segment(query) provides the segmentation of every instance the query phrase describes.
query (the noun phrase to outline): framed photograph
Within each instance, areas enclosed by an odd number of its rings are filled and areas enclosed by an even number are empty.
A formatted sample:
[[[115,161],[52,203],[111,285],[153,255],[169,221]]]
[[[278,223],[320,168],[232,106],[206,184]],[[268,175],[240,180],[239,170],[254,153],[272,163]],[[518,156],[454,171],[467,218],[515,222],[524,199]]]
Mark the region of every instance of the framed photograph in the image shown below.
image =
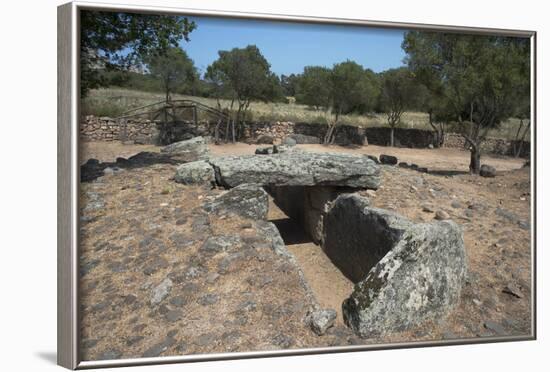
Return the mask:
[[[58,8],[58,365],[73,369],[459,344],[532,340],[536,338],[535,258],[536,32],[376,21],[149,7],[124,7],[73,1]]]

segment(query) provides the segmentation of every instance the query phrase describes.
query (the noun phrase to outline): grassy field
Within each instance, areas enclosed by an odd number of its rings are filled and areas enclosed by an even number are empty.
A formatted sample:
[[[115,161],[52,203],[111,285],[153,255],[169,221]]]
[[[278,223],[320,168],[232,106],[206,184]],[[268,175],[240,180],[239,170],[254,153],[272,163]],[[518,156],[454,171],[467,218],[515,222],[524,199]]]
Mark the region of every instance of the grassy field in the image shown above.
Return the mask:
[[[163,100],[165,94],[113,88],[101,89],[91,90],[89,94],[82,102],[81,109],[83,115],[89,115],[117,117],[127,110]],[[315,110],[307,106],[298,104],[253,102],[249,105],[253,121],[284,121],[318,123],[326,123],[326,118],[324,112]],[[341,119],[341,123],[365,127],[382,127],[387,126],[385,114],[374,114],[372,115],[344,115]],[[407,128],[426,129],[430,130],[427,114],[420,112],[407,112],[403,114],[401,126]],[[510,119],[497,130],[491,130],[488,136],[509,139],[514,139],[519,123],[518,119]],[[173,95],[172,99],[192,99],[213,107],[217,106],[216,99],[181,95]],[[225,108],[230,106],[230,100],[220,100],[221,105]]]

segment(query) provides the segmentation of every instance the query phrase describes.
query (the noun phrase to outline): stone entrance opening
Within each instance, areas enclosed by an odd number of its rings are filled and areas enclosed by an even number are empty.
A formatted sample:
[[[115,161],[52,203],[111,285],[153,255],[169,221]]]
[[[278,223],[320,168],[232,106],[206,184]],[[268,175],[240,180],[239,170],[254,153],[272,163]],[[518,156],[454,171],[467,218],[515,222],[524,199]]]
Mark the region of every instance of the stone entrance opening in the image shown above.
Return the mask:
[[[337,313],[337,323],[343,324],[342,305],[343,301],[350,296],[353,289],[353,284],[331,261],[318,244],[315,243],[298,220],[289,216],[275,203],[274,199],[270,195],[268,216],[268,220],[276,226],[289,252],[293,254],[318,302],[321,307],[334,309]]]

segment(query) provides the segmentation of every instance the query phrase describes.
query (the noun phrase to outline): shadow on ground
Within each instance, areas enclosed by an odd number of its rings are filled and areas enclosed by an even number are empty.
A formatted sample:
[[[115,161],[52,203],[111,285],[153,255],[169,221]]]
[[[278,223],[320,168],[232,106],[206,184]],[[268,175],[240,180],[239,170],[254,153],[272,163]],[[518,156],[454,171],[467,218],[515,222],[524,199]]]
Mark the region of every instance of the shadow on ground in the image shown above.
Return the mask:
[[[119,157],[115,162],[100,162],[96,159],[88,159],[88,161],[80,167],[80,174],[81,182],[91,182],[105,174],[105,169],[109,168],[114,169],[132,169],[145,167],[157,164],[178,164],[181,163],[167,155],[151,152],[141,152],[127,159]]]
[[[277,227],[283,240],[286,245],[303,244],[312,242],[312,239],[304,232],[302,227],[295,221],[287,217],[288,218],[275,219],[270,221]]]

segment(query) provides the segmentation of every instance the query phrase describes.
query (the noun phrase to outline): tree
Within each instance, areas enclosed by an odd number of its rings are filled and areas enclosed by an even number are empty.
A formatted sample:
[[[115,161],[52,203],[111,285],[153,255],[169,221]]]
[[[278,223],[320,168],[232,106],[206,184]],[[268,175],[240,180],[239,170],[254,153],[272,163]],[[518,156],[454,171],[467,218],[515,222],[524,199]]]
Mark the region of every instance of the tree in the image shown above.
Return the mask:
[[[161,81],[166,97],[166,101],[170,100],[170,93],[173,93],[178,86],[182,86],[186,83],[189,88],[199,76],[193,62],[188,56],[185,51],[178,47],[172,47],[174,48],[169,48],[161,54],[155,55],[151,57],[148,63],[149,70],[152,75]]]
[[[314,107],[317,110],[321,109],[328,110],[331,104],[331,96],[332,88],[331,71],[329,68],[317,66],[306,66],[297,83],[296,90],[296,102]]]
[[[300,76],[293,73],[289,75],[286,75],[282,74],[280,78],[280,82],[282,90],[284,95],[288,97],[295,97],[298,83]]]
[[[270,65],[258,48],[254,45],[250,45],[245,48],[235,48],[229,51],[218,51],[219,58],[208,67],[205,76],[207,80],[217,87],[219,93],[226,94],[231,101],[230,111],[234,112],[232,123],[232,141],[234,142],[240,135],[243,129],[244,121],[242,120],[246,113],[252,100],[268,101],[279,97],[283,94],[280,89],[280,83],[276,75],[270,71]],[[237,111],[233,111],[234,103],[237,103]],[[235,132],[235,122],[238,126]]]
[[[81,12],[80,24],[81,50],[81,95],[85,96],[89,89],[98,87],[104,84],[98,71],[98,64],[108,69],[126,69],[132,65],[139,65],[152,55],[161,53],[171,47],[176,47],[182,40],[189,41],[189,34],[196,28],[196,24],[184,17],[177,16],[86,10]]]
[[[401,122],[402,115],[406,110],[411,108],[417,101],[418,88],[410,71],[404,68],[386,70],[382,75],[381,91],[380,100],[382,110],[386,113],[387,118],[387,122],[390,128],[390,146],[394,147],[394,130]]]
[[[330,86],[331,111],[334,116],[334,120],[330,122],[324,141],[326,144],[333,143],[336,136],[336,130],[341,115],[346,114],[359,109],[371,101],[374,104],[378,92],[369,70],[365,71],[362,66],[350,60],[334,65],[331,73]]]
[[[406,33],[402,46],[407,54],[406,62],[412,71],[433,76],[440,82],[443,88],[442,95],[451,116],[460,124],[463,136],[470,147],[470,173],[479,174],[480,168],[481,146],[490,129],[498,127],[502,121],[512,116],[525,91],[517,88],[524,86],[529,80],[529,40],[525,38],[518,38],[476,35],[452,34],[412,31]]]

